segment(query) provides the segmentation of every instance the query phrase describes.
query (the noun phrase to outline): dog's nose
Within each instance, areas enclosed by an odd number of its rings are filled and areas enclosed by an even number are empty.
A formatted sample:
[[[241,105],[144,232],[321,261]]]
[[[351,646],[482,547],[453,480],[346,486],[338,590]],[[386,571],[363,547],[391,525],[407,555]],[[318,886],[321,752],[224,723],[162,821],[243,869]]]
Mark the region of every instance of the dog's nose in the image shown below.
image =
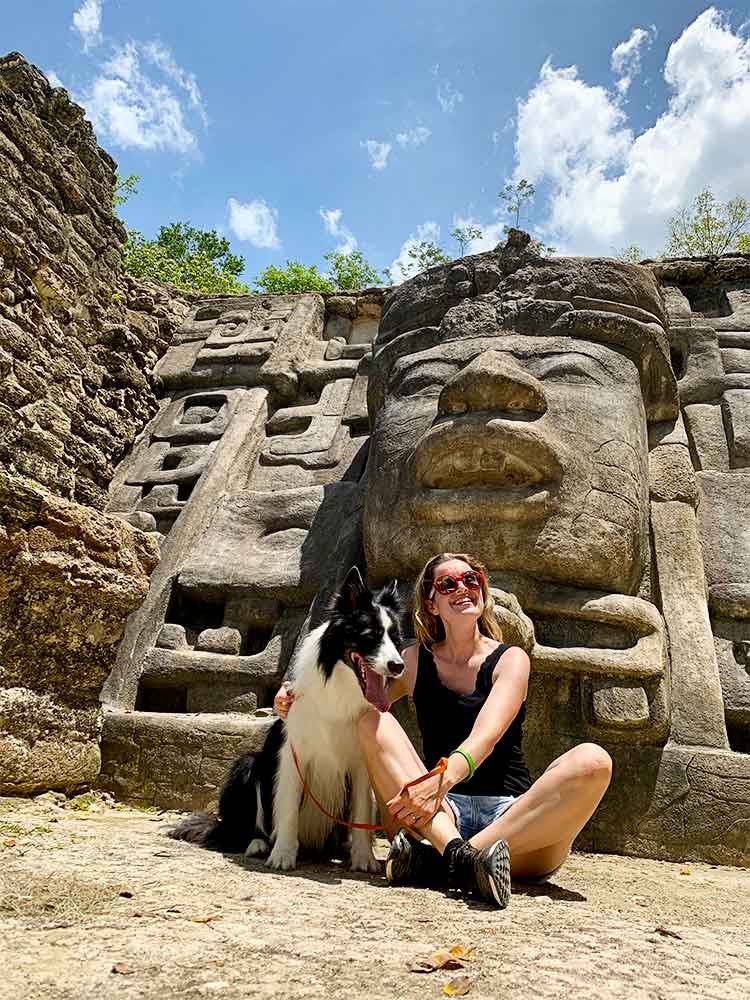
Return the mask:
[[[397,677],[400,676],[404,669],[404,664],[402,660],[396,661],[389,661],[387,665],[388,670],[391,676]]]

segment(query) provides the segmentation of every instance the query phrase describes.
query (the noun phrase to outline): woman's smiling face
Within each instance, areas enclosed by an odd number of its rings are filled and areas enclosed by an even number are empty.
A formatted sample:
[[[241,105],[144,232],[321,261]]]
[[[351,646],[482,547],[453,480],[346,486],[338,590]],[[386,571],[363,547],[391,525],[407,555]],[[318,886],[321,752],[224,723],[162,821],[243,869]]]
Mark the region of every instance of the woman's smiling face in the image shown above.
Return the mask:
[[[484,608],[484,601],[481,587],[475,589],[466,586],[464,582],[460,580],[457,590],[451,593],[443,594],[432,588],[432,596],[428,602],[428,609],[434,614],[439,615],[445,624],[468,618],[478,620],[482,615]],[[432,580],[448,575],[456,577],[472,571],[472,567],[462,559],[450,559],[435,567]]]

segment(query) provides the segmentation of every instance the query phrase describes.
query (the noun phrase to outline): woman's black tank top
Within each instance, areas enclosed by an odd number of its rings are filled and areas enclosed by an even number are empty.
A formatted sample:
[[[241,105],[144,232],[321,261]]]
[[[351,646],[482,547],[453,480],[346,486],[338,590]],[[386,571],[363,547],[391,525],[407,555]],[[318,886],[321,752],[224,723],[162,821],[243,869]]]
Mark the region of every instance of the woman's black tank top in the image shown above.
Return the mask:
[[[427,765],[432,768],[441,756],[447,756],[467,738],[492,688],[492,675],[499,659],[511,645],[501,643],[484,661],[478,670],[475,691],[465,695],[450,690],[440,682],[432,652],[420,645],[417,675],[413,697]],[[491,753],[476,770],[472,779],[454,787],[456,793],[470,795],[520,795],[531,786],[532,780],[524,761],[522,750],[522,727],[525,714],[525,703],[518,713]]]

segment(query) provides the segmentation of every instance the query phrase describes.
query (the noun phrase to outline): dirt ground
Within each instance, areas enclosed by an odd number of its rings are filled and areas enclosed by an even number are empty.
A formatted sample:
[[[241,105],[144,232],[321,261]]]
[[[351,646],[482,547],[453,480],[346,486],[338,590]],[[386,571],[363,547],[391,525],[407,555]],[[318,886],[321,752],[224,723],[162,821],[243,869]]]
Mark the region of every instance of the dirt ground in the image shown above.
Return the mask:
[[[350,874],[343,862],[305,864],[290,874],[271,873],[260,862],[215,854],[163,837],[165,816],[106,805],[86,798],[64,802],[50,794],[34,801],[0,799],[0,953],[7,955],[0,977],[1,1000],[83,1000],[116,997],[168,1000],[172,998],[322,997],[363,998],[438,998],[465,990],[473,1000],[549,997],[631,1000],[746,999],[750,993],[750,871],[696,864],[683,865],[609,856],[575,854],[547,886],[516,886],[510,908],[500,911],[436,891],[389,887],[383,877]],[[421,973],[410,968],[437,950],[457,946],[474,949],[463,968]]]

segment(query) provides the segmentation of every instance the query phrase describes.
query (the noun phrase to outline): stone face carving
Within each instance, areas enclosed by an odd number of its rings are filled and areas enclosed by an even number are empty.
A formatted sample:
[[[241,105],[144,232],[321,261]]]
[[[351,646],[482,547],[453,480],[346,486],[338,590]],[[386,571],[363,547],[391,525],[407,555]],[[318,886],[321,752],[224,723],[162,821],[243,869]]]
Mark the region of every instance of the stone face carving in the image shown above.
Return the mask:
[[[507,604],[502,612],[504,628],[528,649],[533,665],[526,744],[535,770],[582,737],[607,745],[615,760],[615,782],[590,826],[586,843],[615,850],[663,856],[745,860],[750,850],[750,804],[743,775],[750,777],[749,758],[730,752],[725,723],[736,717],[741,699],[736,671],[730,680],[735,715],[726,710],[730,632],[733,658],[745,656],[736,624],[725,631],[718,664],[705,595],[705,579],[696,509],[700,498],[689,439],[679,407],[675,369],[691,407],[703,406],[722,385],[718,365],[743,361],[730,354],[728,360],[704,328],[693,337],[689,308],[676,291],[666,288],[670,315],[679,317],[671,330],[660,288],[644,269],[612,261],[536,258],[519,232],[495,252],[434,269],[397,288],[387,300],[374,351],[368,394],[372,425],[364,533],[370,574],[412,579],[427,557],[438,550],[470,550],[483,556],[496,586],[514,596],[533,628],[511,626],[513,614]],[[742,467],[742,400],[723,399],[722,425],[733,429],[720,436],[715,423],[702,434],[713,454],[728,455],[724,468]],[[706,806],[712,795],[732,806],[712,813]],[[725,391],[744,391],[735,374]],[[710,529],[702,512],[704,551]]]

